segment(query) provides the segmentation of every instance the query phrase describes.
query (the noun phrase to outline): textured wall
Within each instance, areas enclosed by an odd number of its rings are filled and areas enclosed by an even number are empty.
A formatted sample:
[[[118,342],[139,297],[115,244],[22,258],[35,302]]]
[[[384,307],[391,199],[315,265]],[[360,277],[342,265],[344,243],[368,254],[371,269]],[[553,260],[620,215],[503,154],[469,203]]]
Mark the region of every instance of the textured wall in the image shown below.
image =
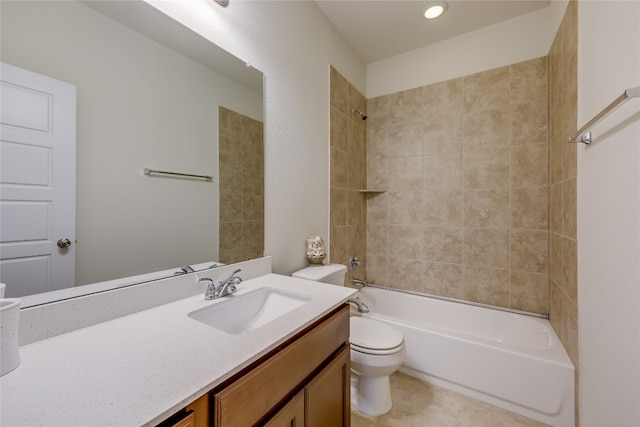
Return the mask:
[[[580,419],[583,426],[640,426],[640,311],[640,139],[640,98],[627,102],[593,128],[593,142],[591,146],[578,145],[578,290],[580,386]],[[617,1],[603,2],[579,1],[578,6],[578,56],[578,126],[582,126],[625,90],[640,85],[640,2]]]
[[[367,278],[376,283],[451,297],[542,313],[548,312],[547,297],[547,59],[545,57],[368,100],[367,187],[386,189],[386,193],[369,196],[367,207]]]
[[[220,236],[219,261],[223,263],[233,263],[262,256],[264,248],[264,205],[263,136],[263,123],[223,107],[219,107],[219,126]]]

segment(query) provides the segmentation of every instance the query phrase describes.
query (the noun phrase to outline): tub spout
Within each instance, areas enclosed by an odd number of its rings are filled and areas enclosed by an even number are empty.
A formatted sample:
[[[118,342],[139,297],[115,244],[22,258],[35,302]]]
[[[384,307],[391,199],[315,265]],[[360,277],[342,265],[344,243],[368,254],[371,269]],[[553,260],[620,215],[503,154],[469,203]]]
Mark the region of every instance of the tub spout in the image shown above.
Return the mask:
[[[354,284],[358,286],[364,287],[368,286],[368,283],[366,279],[364,280],[362,280],[356,279],[355,278],[351,280],[352,284]]]
[[[367,305],[358,298],[360,297],[353,297],[348,300],[348,302],[353,303],[358,307],[358,312],[363,313],[367,313],[370,311]]]

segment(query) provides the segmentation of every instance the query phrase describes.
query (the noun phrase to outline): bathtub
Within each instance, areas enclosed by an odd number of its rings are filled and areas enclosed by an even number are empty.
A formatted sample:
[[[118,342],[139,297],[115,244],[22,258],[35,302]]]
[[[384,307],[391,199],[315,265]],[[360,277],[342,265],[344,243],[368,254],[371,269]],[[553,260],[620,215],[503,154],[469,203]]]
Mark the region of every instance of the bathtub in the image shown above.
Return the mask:
[[[399,371],[407,374],[553,426],[574,426],[574,367],[549,322],[545,319],[371,287],[364,287],[359,292],[359,298],[369,306],[370,312],[363,315],[389,324],[400,330],[404,337],[408,356]]]

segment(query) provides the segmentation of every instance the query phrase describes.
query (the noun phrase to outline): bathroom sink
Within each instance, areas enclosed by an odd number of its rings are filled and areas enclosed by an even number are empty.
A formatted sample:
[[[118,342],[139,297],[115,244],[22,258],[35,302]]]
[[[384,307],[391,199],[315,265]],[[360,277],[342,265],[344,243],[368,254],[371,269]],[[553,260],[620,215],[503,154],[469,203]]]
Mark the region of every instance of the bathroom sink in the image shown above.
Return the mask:
[[[220,301],[208,307],[197,310],[187,314],[191,318],[197,320],[219,330],[231,334],[242,334],[253,331],[261,327],[311,300],[310,296],[269,287],[265,287],[240,295],[232,295],[225,297]]]

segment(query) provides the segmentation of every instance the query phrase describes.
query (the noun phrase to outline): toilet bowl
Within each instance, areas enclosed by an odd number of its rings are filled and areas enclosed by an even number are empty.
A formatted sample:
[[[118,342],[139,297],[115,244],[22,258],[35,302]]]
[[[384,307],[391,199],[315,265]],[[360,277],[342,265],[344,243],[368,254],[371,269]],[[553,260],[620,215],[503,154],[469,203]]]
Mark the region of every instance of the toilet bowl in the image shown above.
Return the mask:
[[[363,316],[351,316],[350,321],[350,349],[352,380],[352,406],[367,415],[376,416],[381,415],[389,411],[392,406],[389,377],[394,372],[400,367],[404,360],[406,352],[403,336],[398,330],[384,323]],[[293,277],[344,286],[346,266],[337,264],[331,264],[326,266],[310,267],[293,273]]]

